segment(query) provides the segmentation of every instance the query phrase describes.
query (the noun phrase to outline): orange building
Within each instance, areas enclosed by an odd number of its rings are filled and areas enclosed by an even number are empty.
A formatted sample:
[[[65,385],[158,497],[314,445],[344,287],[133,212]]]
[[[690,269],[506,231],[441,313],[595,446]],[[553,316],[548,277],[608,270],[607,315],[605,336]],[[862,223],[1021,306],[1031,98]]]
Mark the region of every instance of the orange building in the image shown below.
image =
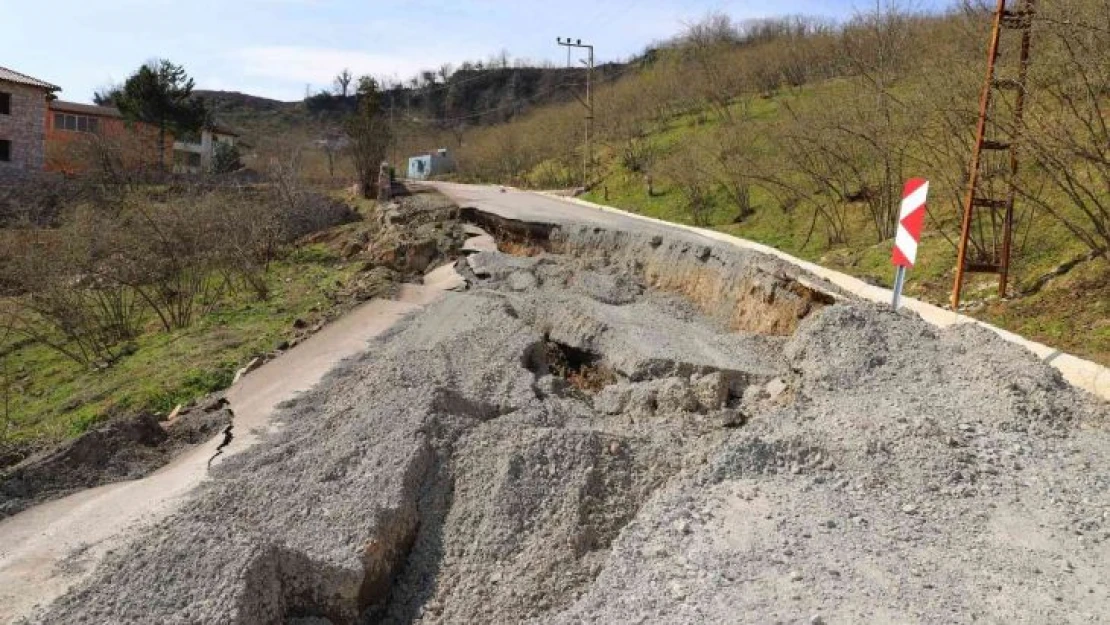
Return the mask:
[[[159,131],[157,127],[140,122],[127,122],[117,108],[53,100],[49,102],[46,118],[45,167],[47,171],[77,174],[100,168],[110,168],[120,171],[156,169],[163,164],[168,167],[173,163],[174,136],[167,132],[164,144],[164,159],[159,159]]]

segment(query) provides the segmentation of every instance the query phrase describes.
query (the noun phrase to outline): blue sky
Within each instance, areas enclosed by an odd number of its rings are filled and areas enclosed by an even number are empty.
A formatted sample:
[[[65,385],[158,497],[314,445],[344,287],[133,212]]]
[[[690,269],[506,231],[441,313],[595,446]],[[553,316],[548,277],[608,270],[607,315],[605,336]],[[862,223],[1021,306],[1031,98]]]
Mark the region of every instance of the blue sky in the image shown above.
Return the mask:
[[[0,0],[0,41],[4,42],[0,65],[61,85],[64,100],[90,101],[95,88],[121,81],[147,58],[167,58],[185,66],[200,88],[233,90],[286,100],[301,99],[307,86],[326,87],[337,72],[347,66],[355,73],[405,78],[424,68],[488,57],[506,49],[512,56],[566,63],[565,51],[554,43],[556,36],[568,36],[594,42],[599,61],[625,58],[640,51],[651,41],[667,38],[711,11],[720,10],[738,19],[800,13],[840,19],[874,4],[865,0],[786,0],[774,2],[747,0],[549,0],[545,1],[465,0],[442,1],[422,0],[121,0]],[[911,6],[925,8],[946,4],[941,0],[916,0]]]

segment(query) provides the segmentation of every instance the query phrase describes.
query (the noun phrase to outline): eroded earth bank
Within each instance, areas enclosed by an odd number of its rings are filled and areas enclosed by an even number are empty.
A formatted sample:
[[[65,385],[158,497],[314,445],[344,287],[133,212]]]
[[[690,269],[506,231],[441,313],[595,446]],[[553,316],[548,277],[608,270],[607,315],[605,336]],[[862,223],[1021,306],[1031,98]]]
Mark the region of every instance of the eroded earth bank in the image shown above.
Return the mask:
[[[1107,405],[1068,386],[1055,370],[984,330],[968,327],[940,331],[914,317],[859,303],[773,259],[682,238],[581,228],[551,229],[504,222],[471,211],[470,218],[497,236],[502,251],[474,253],[457,266],[470,285],[404,322],[283,411],[281,434],[212,468],[212,477],[178,512],[109,556],[91,577],[32,619],[44,623],[764,623],[955,622],[1093,623],[1110,615],[1110,442]]]

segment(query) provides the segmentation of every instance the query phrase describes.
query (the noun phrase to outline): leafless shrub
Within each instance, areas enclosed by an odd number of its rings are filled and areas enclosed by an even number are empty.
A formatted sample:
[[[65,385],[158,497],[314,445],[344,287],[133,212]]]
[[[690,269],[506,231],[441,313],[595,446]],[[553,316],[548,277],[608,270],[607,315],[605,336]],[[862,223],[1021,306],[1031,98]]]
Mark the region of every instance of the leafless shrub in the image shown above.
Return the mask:
[[[703,171],[705,155],[698,145],[688,145],[680,148],[660,163],[660,172],[672,181],[675,189],[683,199],[683,205],[695,225],[702,226],[710,225],[710,220],[714,205],[712,194],[712,183]]]
[[[177,200],[158,205],[135,202],[130,206],[126,218],[130,222],[119,256],[121,262],[115,263],[113,279],[135,290],[145,300],[167,331],[188,327],[197,315],[210,311],[219,301],[229,286],[226,279],[218,276],[224,251],[219,244],[219,239],[211,236],[212,223],[219,223],[211,205]]]
[[[209,312],[235,290],[247,287],[258,299],[270,296],[266,272],[288,243],[305,234],[352,219],[354,215],[348,206],[318,194],[276,185],[211,189],[200,185],[131,193],[117,204],[103,205],[86,202],[67,210],[71,217],[60,227],[0,231],[4,249],[0,257],[0,284],[6,293],[5,311],[13,321],[13,332],[42,342],[84,366],[109,365],[131,349],[128,343],[140,334],[144,324],[152,315],[167,332],[189,326],[199,316]]]
[[[1066,0],[1043,8],[1036,28],[1042,61],[1032,77],[1031,107],[1025,116],[1022,145],[1037,166],[1037,171],[1019,183],[1019,194],[1056,219],[1091,250],[1110,259],[1110,0]],[[1040,189],[1038,178],[1047,183],[1047,189]]]
[[[726,199],[737,211],[733,221],[739,224],[755,213],[755,208],[752,199],[752,191],[755,186],[773,191],[774,185],[768,182],[768,178],[771,174],[767,173],[765,162],[768,158],[756,145],[760,140],[747,124],[735,123],[720,129],[711,161],[707,165],[707,173],[718,186]]]
[[[16,246],[11,262],[4,266],[7,281],[17,284],[21,295],[8,299],[5,306],[12,331],[32,338],[87,366],[111,364],[124,352],[123,343],[137,336],[142,320],[142,308],[133,292],[88,270],[96,264],[92,257],[94,252],[76,236],[77,230],[36,230],[24,230],[10,241]]]
[[[61,176],[45,174],[31,179],[7,181],[0,185],[0,228],[21,227],[56,227],[64,220],[66,211],[77,202],[91,199],[97,193],[97,189],[80,181],[69,180]]]

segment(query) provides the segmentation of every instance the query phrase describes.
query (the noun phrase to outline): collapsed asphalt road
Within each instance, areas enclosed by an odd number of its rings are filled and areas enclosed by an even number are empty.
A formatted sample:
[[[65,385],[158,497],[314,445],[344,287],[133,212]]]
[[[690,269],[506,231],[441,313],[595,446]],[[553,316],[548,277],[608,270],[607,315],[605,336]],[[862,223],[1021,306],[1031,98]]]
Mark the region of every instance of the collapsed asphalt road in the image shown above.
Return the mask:
[[[916,318],[857,303],[775,259],[655,231],[563,226],[543,240],[513,234],[513,224],[501,222],[503,248],[518,253],[479,252],[458,268],[473,284],[402,323],[277,415],[286,426],[261,444],[226,460],[179,511],[111,555],[90,579],[32,618],[34,622],[94,623],[847,622],[1096,622],[1110,611],[1110,449],[1107,404],[1068,386],[1056,371],[987,331],[965,326],[940,331]]]

